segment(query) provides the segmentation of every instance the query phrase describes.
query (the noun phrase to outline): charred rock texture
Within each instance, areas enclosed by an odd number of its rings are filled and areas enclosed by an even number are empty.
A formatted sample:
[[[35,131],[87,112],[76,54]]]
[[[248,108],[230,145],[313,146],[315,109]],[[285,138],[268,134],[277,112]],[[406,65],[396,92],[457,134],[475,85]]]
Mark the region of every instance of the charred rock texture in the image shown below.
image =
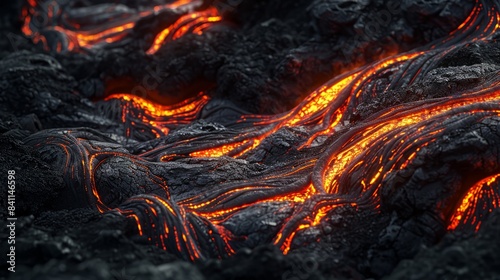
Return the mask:
[[[499,1],[364,1],[158,1],[85,1],[43,0],[1,4],[4,40],[0,42],[0,160],[1,174],[16,171],[16,274],[7,275],[12,279],[285,279],[443,278],[498,277],[494,261],[498,256],[496,236],[500,193],[500,46],[498,39],[500,8]],[[8,218],[6,192],[2,192],[1,219]]]

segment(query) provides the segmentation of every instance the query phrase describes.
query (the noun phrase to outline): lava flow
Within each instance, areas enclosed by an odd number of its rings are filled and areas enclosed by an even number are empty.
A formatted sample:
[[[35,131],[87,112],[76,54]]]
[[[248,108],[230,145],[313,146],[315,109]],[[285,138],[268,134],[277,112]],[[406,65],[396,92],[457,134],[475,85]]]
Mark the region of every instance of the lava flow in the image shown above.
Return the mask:
[[[167,4],[147,7],[141,10],[131,9],[123,5],[109,4],[101,4],[92,8],[74,7],[71,2],[66,1],[50,0],[39,1],[29,0],[23,10],[22,15],[24,22],[22,30],[25,35],[32,38],[35,44],[41,43],[46,51],[85,51],[94,50],[104,47],[111,47],[115,45],[126,44],[134,29],[140,21],[167,12],[167,22],[171,20],[171,25],[158,32],[147,53],[152,55],[166,42],[178,39],[188,33],[201,35],[203,31],[222,19],[215,8],[199,11],[193,11],[202,5],[202,1],[195,1],[177,0]]]
[[[451,54],[469,45],[496,40],[500,26],[500,2],[478,0],[469,17],[446,38],[409,52],[388,57],[335,77],[314,91],[292,110],[278,115],[243,115],[230,127],[205,122],[201,119],[205,108],[211,101],[208,91],[176,105],[164,106],[127,93],[111,95],[95,104],[104,108],[119,108],[125,138],[140,142],[125,143],[91,129],[54,129],[30,136],[25,142],[34,147],[43,155],[65,171],[67,207],[83,206],[95,208],[105,215],[123,215],[136,227],[136,234],[183,259],[220,258],[232,255],[242,248],[272,243],[286,254],[326,239],[323,225],[341,210],[372,214],[395,213],[410,216],[425,212],[438,220],[439,227],[451,230],[477,230],[490,212],[499,206],[500,166],[500,78],[498,68],[478,86],[454,89],[451,93],[422,98],[374,110],[359,120],[359,107],[402,89],[425,86],[426,77]],[[223,20],[213,6],[203,11],[194,11],[199,1],[178,1],[143,11],[126,10],[104,6],[92,13],[76,8],[68,9],[57,1],[30,1],[24,11],[24,33],[49,48],[56,41],[56,51],[89,51],[126,42],[129,32],[139,20],[171,9],[178,18],[160,33],[144,52],[153,56],[161,46],[188,33],[199,34],[214,23]],[[33,22],[37,12],[47,13],[48,21],[42,26]],[[95,16],[91,26],[80,25],[78,19]],[[59,40],[48,39],[49,32],[58,32]],[[419,194],[430,202],[420,203]]]

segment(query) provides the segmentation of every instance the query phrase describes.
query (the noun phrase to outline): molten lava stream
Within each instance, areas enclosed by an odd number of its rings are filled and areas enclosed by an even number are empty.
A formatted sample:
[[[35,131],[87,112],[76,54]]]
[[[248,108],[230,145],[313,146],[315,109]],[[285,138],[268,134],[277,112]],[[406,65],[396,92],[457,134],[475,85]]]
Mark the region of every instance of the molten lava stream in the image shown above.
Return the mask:
[[[321,180],[316,179],[315,183],[322,187],[329,193],[337,193],[339,190],[338,180],[348,165],[363,158],[361,155],[371,148],[387,134],[397,130],[405,129],[411,126],[429,122],[434,118],[443,119],[458,113],[463,110],[467,112],[468,108],[484,104],[488,105],[500,101],[500,91],[498,87],[496,88],[480,91],[474,94],[465,94],[460,97],[451,97],[443,101],[428,105],[419,106],[409,110],[406,106],[402,108],[388,110],[392,115],[385,115],[385,111],[380,114],[384,117],[377,118],[373,121],[359,127],[357,127],[345,134],[328,149],[328,157],[326,157],[318,164],[319,168],[315,171],[318,176],[312,178],[321,178]],[[367,178],[369,182],[377,179],[381,173],[376,173],[373,178]]]
[[[261,203],[278,202],[289,202],[295,205],[302,204],[312,197],[317,192],[311,184],[307,185],[301,182],[284,187],[270,181],[269,185],[254,185],[250,186],[247,184],[233,184],[224,186],[220,189],[212,193],[207,197],[203,197],[203,195],[195,196],[186,200],[180,201],[179,204],[189,209],[198,215],[208,219],[215,224],[219,224],[238,211]]]
[[[201,35],[204,29],[208,28],[213,23],[221,21],[222,17],[218,15],[218,10],[212,7],[202,12],[197,12],[185,15],[178,19],[176,23],[159,33],[155,39],[153,44],[150,48],[146,53],[151,55],[156,53],[164,43],[169,41],[178,39],[187,33],[191,31],[191,33]]]
[[[178,200],[179,204],[214,222],[225,218],[236,211],[260,203],[283,201],[299,204],[306,202],[313,194],[317,193],[316,189],[310,184],[308,175],[316,163],[316,159],[310,159],[298,163],[293,161],[290,165],[284,165],[265,172],[261,172],[256,176],[252,178],[253,184],[249,185],[247,181],[228,183],[219,185],[214,189],[207,192],[200,193],[186,199]]]
[[[329,142],[319,143],[315,153],[275,165],[266,173],[257,171],[246,179],[206,184],[200,192],[184,194],[167,186],[166,170],[172,170],[172,164],[188,164],[169,161],[176,151],[195,157],[242,156],[249,153],[281,128],[302,126],[310,137],[303,146],[308,147],[320,135],[331,136],[344,121],[348,121],[359,102],[373,98],[370,86],[376,79],[392,72],[393,78],[387,85],[386,90],[409,85],[416,82],[439,62],[443,55],[462,45],[479,40],[488,40],[499,28],[498,2],[478,1],[476,7],[466,21],[446,40],[432,45],[429,50],[420,50],[391,57],[337,77],[315,91],[293,110],[272,118],[264,116],[243,116],[241,122],[252,126],[219,141],[208,141],[205,134],[153,149],[139,155],[133,155],[112,140],[88,131],[54,131],[49,139],[36,135],[27,139],[42,153],[52,155],[56,148],[65,159],[58,163],[64,168],[66,184],[72,188],[68,191],[83,205],[93,207],[110,215],[123,215],[136,225],[138,234],[160,247],[185,259],[192,260],[207,257],[222,257],[233,254],[248,236],[233,236],[224,222],[254,206],[276,204],[292,213],[275,223],[279,228],[270,239],[286,253],[293,249],[293,239],[303,231],[319,226],[325,217],[340,206],[377,211],[381,204],[380,191],[389,176],[411,167],[425,153],[425,149],[463,124],[457,120],[466,119],[478,123],[485,119],[494,119],[500,117],[500,88],[497,74],[493,81],[486,81],[478,88],[437,99],[430,99],[389,108],[374,114],[365,120],[345,129]],[[123,94],[109,96],[104,102],[121,102],[122,120],[129,129],[145,124],[158,137],[165,137],[171,129],[195,120],[209,98],[203,94],[175,106],[161,106],[132,95]],[[478,183],[469,190],[450,219],[449,230],[468,226],[479,227],[479,219],[484,211],[498,207],[499,175],[494,175]],[[135,195],[119,205],[107,197],[109,190],[96,182],[96,173],[101,167],[118,162],[128,172],[144,175],[137,177],[156,188],[148,194]],[[188,32],[200,33],[207,23],[221,20],[217,15],[200,13],[183,16],[182,21],[159,34],[150,53],[154,53],[165,40],[174,39]],[[85,42],[93,44],[121,33],[126,30],[101,33],[94,39]],[[23,30],[35,36],[42,36],[31,28],[31,19],[28,15]],[[32,0],[26,14],[32,15],[37,3]],[[233,164],[250,165],[244,160],[227,159]],[[141,193],[134,189],[142,187],[124,185],[119,188],[130,187],[133,194]],[[186,1],[178,1],[186,6]],[[198,163],[204,160],[191,160]]]
[[[478,232],[481,225],[481,221],[485,218],[485,214],[491,213],[493,209],[499,208],[500,204],[500,174],[496,174],[480,181],[468,190],[458,207],[455,211],[450,219],[448,230],[454,230],[467,229],[471,228]]]
[[[203,106],[209,102],[209,97],[201,92],[196,96],[177,104],[168,106],[156,104],[134,95],[128,94],[113,94],[105,98],[105,102],[109,102],[115,100],[122,101],[122,122],[128,127],[127,132],[135,125],[142,123],[149,124],[151,131],[155,134],[157,138],[168,135],[170,128],[176,127],[182,124],[186,124],[196,119]]]
[[[291,249],[294,237],[299,232],[318,225],[322,219],[330,211],[341,206],[349,206],[357,208],[377,209],[380,203],[379,191],[385,178],[395,171],[405,169],[421,153],[422,149],[446,133],[453,132],[456,126],[461,127],[461,119],[472,116],[478,120],[486,118],[500,117],[500,88],[497,84],[497,87],[473,93],[464,94],[461,98],[447,98],[435,103],[421,105],[410,109],[406,106],[389,111],[394,114],[389,115],[382,111],[374,121],[353,128],[329,147],[324,158],[319,160],[313,173],[313,183],[316,189],[321,188],[325,189],[331,195],[323,194],[314,195],[285,224],[275,239],[275,243],[286,253]],[[490,190],[489,197],[495,197],[489,205],[496,208],[498,195],[494,195],[494,191]],[[474,208],[468,212],[490,209],[485,207],[478,209]]]
[[[293,110],[274,119],[269,119],[263,116],[242,116],[242,122],[248,121],[257,126],[265,126],[266,128],[259,132],[246,133],[244,137],[238,136],[221,144],[214,144],[210,147],[201,147],[201,151],[191,152],[190,157],[219,157],[225,155],[233,157],[239,157],[253,150],[267,137],[285,126],[295,126],[304,125],[309,126],[313,134],[310,138],[302,147],[310,146],[319,136],[332,134],[344,122],[348,123],[355,107],[363,100],[373,98],[369,92],[365,90],[370,83],[387,72],[396,70],[394,77],[386,89],[387,90],[408,86],[416,82],[438,63],[440,58],[460,47],[471,42],[479,40],[488,40],[500,27],[500,16],[498,4],[492,4],[488,1],[477,1],[476,5],[467,19],[448,38],[415,51],[388,58],[353,72],[334,79],[311,94]]]
[[[305,145],[309,146],[318,135],[324,135],[332,133],[343,117],[349,101],[355,95],[359,95],[363,86],[369,78],[374,78],[377,74],[382,73],[385,69],[399,67],[422,53],[411,53],[395,56],[373,64],[362,70],[358,70],[350,74],[346,74],[334,79],[318,89],[311,94],[293,110],[274,119],[258,121],[259,116],[244,116],[241,118],[252,123],[258,127],[263,126],[264,128],[256,132],[246,133],[233,139],[228,140],[229,143],[211,148],[202,148],[202,151],[193,152],[189,156],[196,157],[218,157],[224,155],[228,155],[234,157],[238,157],[249,152],[258,146],[263,140],[283,127],[304,126],[308,126],[314,134]],[[240,149],[235,153],[232,151],[236,149]]]
[[[180,203],[192,213],[210,220],[214,224],[220,225],[235,213],[257,204],[283,200],[294,203],[294,214],[288,218],[274,239],[274,243],[286,253],[291,249],[294,238],[299,232],[318,225],[329,212],[340,206],[379,208],[379,190],[385,178],[393,172],[404,169],[433,141],[449,132],[449,128],[442,124],[453,126],[451,121],[444,121],[453,116],[461,117],[472,116],[479,118],[499,116],[499,105],[500,98],[498,85],[493,83],[482,90],[475,90],[440,99],[428,100],[389,109],[372,116],[370,122],[359,124],[336,140],[327,150],[324,156],[315,165],[311,183],[303,185],[307,187],[275,195],[265,194],[274,192],[279,186],[257,184],[249,182],[238,184],[229,184],[209,195],[203,194],[184,200]],[[332,134],[340,121],[347,118],[345,113],[361,99],[372,97],[363,93],[371,82],[388,71],[396,71],[396,77],[386,89],[398,86],[407,86],[416,81],[444,57],[439,52],[448,53],[456,48],[452,44],[455,39],[463,45],[475,40],[487,40],[498,28],[498,14],[496,6],[480,2],[461,27],[450,36],[454,40],[446,40],[431,47],[431,51],[418,51],[389,58],[333,80],[316,91],[291,112],[278,116],[276,120],[258,116],[244,116],[242,120],[256,125],[234,138],[191,153],[192,157],[220,156],[224,155],[241,156],[241,152],[231,154],[234,150],[245,148],[242,153],[249,152],[267,137],[283,127],[302,125],[314,132],[312,138],[322,134]],[[486,19],[485,14],[494,14]]]
[[[22,11],[23,23],[22,31],[27,36],[32,38],[35,44],[41,42],[46,51],[76,51],[98,49],[123,40],[131,35],[136,24],[140,20],[166,10],[171,10],[183,15],[168,28],[158,34],[153,44],[147,52],[149,54],[154,54],[165,41],[175,40],[188,33],[201,34],[214,23],[223,20],[215,8],[211,7],[204,11],[193,12],[194,9],[202,5],[203,1],[196,1],[178,0],[171,3],[152,7],[148,10],[140,11],[121,5],[110,6],[106,5],[96,5],[91,8],[73,8],[70,4],[60,3],[56,0],[44,1],[28,0]],[[45,36],[46,32],[58,32],[61,41],[57,42],[55,47],[49,44]]]

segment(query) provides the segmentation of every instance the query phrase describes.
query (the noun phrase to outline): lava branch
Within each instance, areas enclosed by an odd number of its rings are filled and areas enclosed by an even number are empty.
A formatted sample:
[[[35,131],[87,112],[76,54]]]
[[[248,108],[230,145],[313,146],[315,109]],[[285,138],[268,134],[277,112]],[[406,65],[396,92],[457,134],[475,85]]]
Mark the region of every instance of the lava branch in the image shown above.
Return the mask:
[[[471,227],[476,231],[478,231],[481,225],[484,213],[491,213],[493,209],[499,208],[500,198],[500,174],[496,174],[486,178],[478,182],[468,190],[458,207],[451,218],[448,226],[448,230],[455,230],[462,227],[467,228]]]
[[[215,23],[220,22],[222,18],[214,7],[209,7],[202,11],[195,11],[195,9],[202,6],[202,1],[196,1],[177,0],[167,4],[148,7],[142,10],[132,9],[123,5],[109,5],[103,4],[88,8],[73,7],[70,1],[62,0],[28,0],[22,11],[22,19],[24,23],[22,30],[25,35],[31,38],[35,44],[40,43],[46,51],[52,51],[61,52],[90,51],[105,47],[110,47],[126,42],[127,38],[138,35],[134,29],[141,20],[163,13],[171,12],[170,16],[178,19],[158,33],[146,53],[151,55],[156,53],[165,42],[176,40],[189,33],[200,35]],[[53,38],[58,38],[55,42]]]
[[[443,57],[461,47],[476,41],[488,41],[500,28],[500,16],[498,5],[487,2],[478,1],[470,16],[447,38],[416,50],[384,59],[358,70],[336,77],[312,93],[294,109],[289,112],[270,118],[263,116],[242,116],[240,123],[247,123],[252,127],[242,131],[237,135],[208,145],[200,143],[196,151],[178,149],[171,154],[188,154],[192,157],[218,157],[222,156],[241,157],[258,147],[263,141],[283,127],[306,126],[314,133],[301,147],[309,147],[321,136],[329,136],[342,129],[345,123],[349,123],[354,110],[359,103],[372,98],[371,92],[366,89],[381,76],[392,73],[393,77],[385,90],[407,87],[420,81]],[[168,151],[164,151],[164,156],[168,157]]]

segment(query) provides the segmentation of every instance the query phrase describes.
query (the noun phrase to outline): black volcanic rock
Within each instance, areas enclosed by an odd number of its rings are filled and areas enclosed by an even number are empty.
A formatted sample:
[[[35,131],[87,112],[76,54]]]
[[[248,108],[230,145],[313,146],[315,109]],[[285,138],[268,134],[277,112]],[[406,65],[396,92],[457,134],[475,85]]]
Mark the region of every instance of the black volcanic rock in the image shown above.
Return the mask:
[[[24,146],[20,141],[12,137],[16,135],[29,134],[30,132],[26,130],[12,129],[0,136],[0,145],[2,152],[0,155],[0,171],[6,175],[8,170],[14,170],[16,174],[16,200],[16,212],[19,216],[36,214],[36,215],[53,208],[59,194],[64,188],[61,171],[51,168],[46,162],[42,160],[39,154],[33,151],[31,147]],[[7,191],[0,194],[2,207],[0,211],[2,217],[7,217]],[[34,201],[33,197],[38,197]]]
[[[442,1],[401,4],[394,0],[357,2],[353,1],[303,1],[292,3],[280,1],[267,2],[257,1],[240,1],[231,12],[243,28],[228,27],[200,36],[187,36],[164,46],[159,52],[158,60],[142,55],[143,50],[130,45],[122,50],[104,50],[91,55],[55,55],[61,64],[76,78],[83,93],[91,97],[102,97],[105,89],[97,80],[114,81],[127,76],[127,85],[121,80],[117,81],[123,89],[131,90],[138,84],[149,90],[159,90],[164,96],[164,101],[181,100],[204,89],[210,89],[215,96],[230,100],[239,107],[249,112],[266,114],[282,112],[292,108],[311,91],[345,69],[351,69],[352,64],[363,64],[390,53],[408,50],[442,37],[454,30],[472,9],[473,3],[449,3]],[[431,8],[433,21],[421,17],[413,18],[415,14],[411,5],[416,5],[423,11]],[[336,27],[335,21],[344,21],[342,28]],[[343,17],[356,19],[350,21]],[[451,9],[454,13],[445,13]]]
[[[370,161],[360,161],[339,178],[338,195],[332,199],[322,189],[313,195],[306,193],[321,172],[343,160],[342,156],[325,162],[334,147],[341,151],[366,132],[363,128],[390,126],[387,122],[376,122],[382,114],[388,120],[395,111],[409,111],[497,87],[500,59],[498,36],[461,45],[460,36],[445,50],[416,59],[419,69],[402,63],[363,80],[361,97],[347,100],[342,112],[290,126],[286,114],[321,85],[340,74],[387,56],[417,48],[417,52],[429,51],[428,43],[442,41],[469,16],[475,1],[404,0],[203,1],[221,8],[225,21],[200,35],[189,34],[162,46],[154,56],[144,53],[157,32],[179,18],[180,14],[168,10],[142,19],[122,44],[79,52],[45,50],[21,35],[21,1],[3,1],[0,16],[0,82],[0,178],[12,169],[16,171],[16,271],[8,279],[190,279],[197,280],[252,279],[310,280],[383,278],[390,279],[442,279],[499,278],[498,211],[482,213],[483,228],[476,235],[473,228],[446,233],[450,217],[471,185],[500,171],[500,117],[487,110],[498,105],[493,102],[464,111],[443,110],[443,117],[426,124],[431,128],[418,135],[419,126],[407,131],[397,128],[372,138],[385,139],[376,147],[359,145],[360,157],[374,155]],[[110,94],[131,92],[157,104],[171,105],[204,92],[211,101],[193,118],[172,124],[166,137],[150,127],[165,120],[122,100],[105,100]],[[71,2],[77,20],[85,20],[93,9],[101,13],[90,20],[103,24],[111,14],[131,16],[137,9],[148,8],[152,1],[138,0],[116,1],[96,0]],[[245,135],[257,135],[259,146],[237,157],[243,150],[213,158],[192,156],[195,152],[241,141]],[[166,250],[158,240],[166,239],[169,227],[188,235],[166,244],[173,247],[191,238],[205,258],[191,262],[176,250]],[[321,135],[308,146],[302,144],[321,131],[308,129],[343,114],[344,119],[331,129],[332,135]],[[380,188],[357,196],[368,183],[363,176],[379,169]],[[0,192],[0,218],[7,219],[6,191]],[[54,30],[44,30],[52,46],[64,38]],[[212,221],[208,216],[234,208],[234,214]],[[230,243],[235,254],[223,255],[224,241]],[[409,73],[400,84],[392,85],[406,68]],[[165,198],[163,205],[152,207],[154,197]],[[153,242],[148,232],[164,232]],[[409,132],[410,141],[395,134]],[[8,251],[6,242],[0,243],[1,252]],[[110,209],[98,211],[98,202]],[[394,150],[401,153],[390,157],[385,155]],[[409,163],[389,166],[401,159]],[[4,227],[0,239],[9,237]],[[401,148],[398,143],[417,143]],[[137,197],[149,199],[142,205]],[[368,197],[380,199],[376,205]],[[335,108],[332,101],[325,108]]]
[[[419,279],[496,279],[500,277],[499,262],[498,254],[500,247],[498,236],[500,229],[500,213],[498,210],[493,212],[489,219],[474,238],[464,238],[464,236],[451,235],[444,238],[442,243],[434,247],[428,248],[424,248],[417,254],[413,260],[404,260],[397,266],[391,275],[383,278],[385,280],[408,279],[416,280]]]

